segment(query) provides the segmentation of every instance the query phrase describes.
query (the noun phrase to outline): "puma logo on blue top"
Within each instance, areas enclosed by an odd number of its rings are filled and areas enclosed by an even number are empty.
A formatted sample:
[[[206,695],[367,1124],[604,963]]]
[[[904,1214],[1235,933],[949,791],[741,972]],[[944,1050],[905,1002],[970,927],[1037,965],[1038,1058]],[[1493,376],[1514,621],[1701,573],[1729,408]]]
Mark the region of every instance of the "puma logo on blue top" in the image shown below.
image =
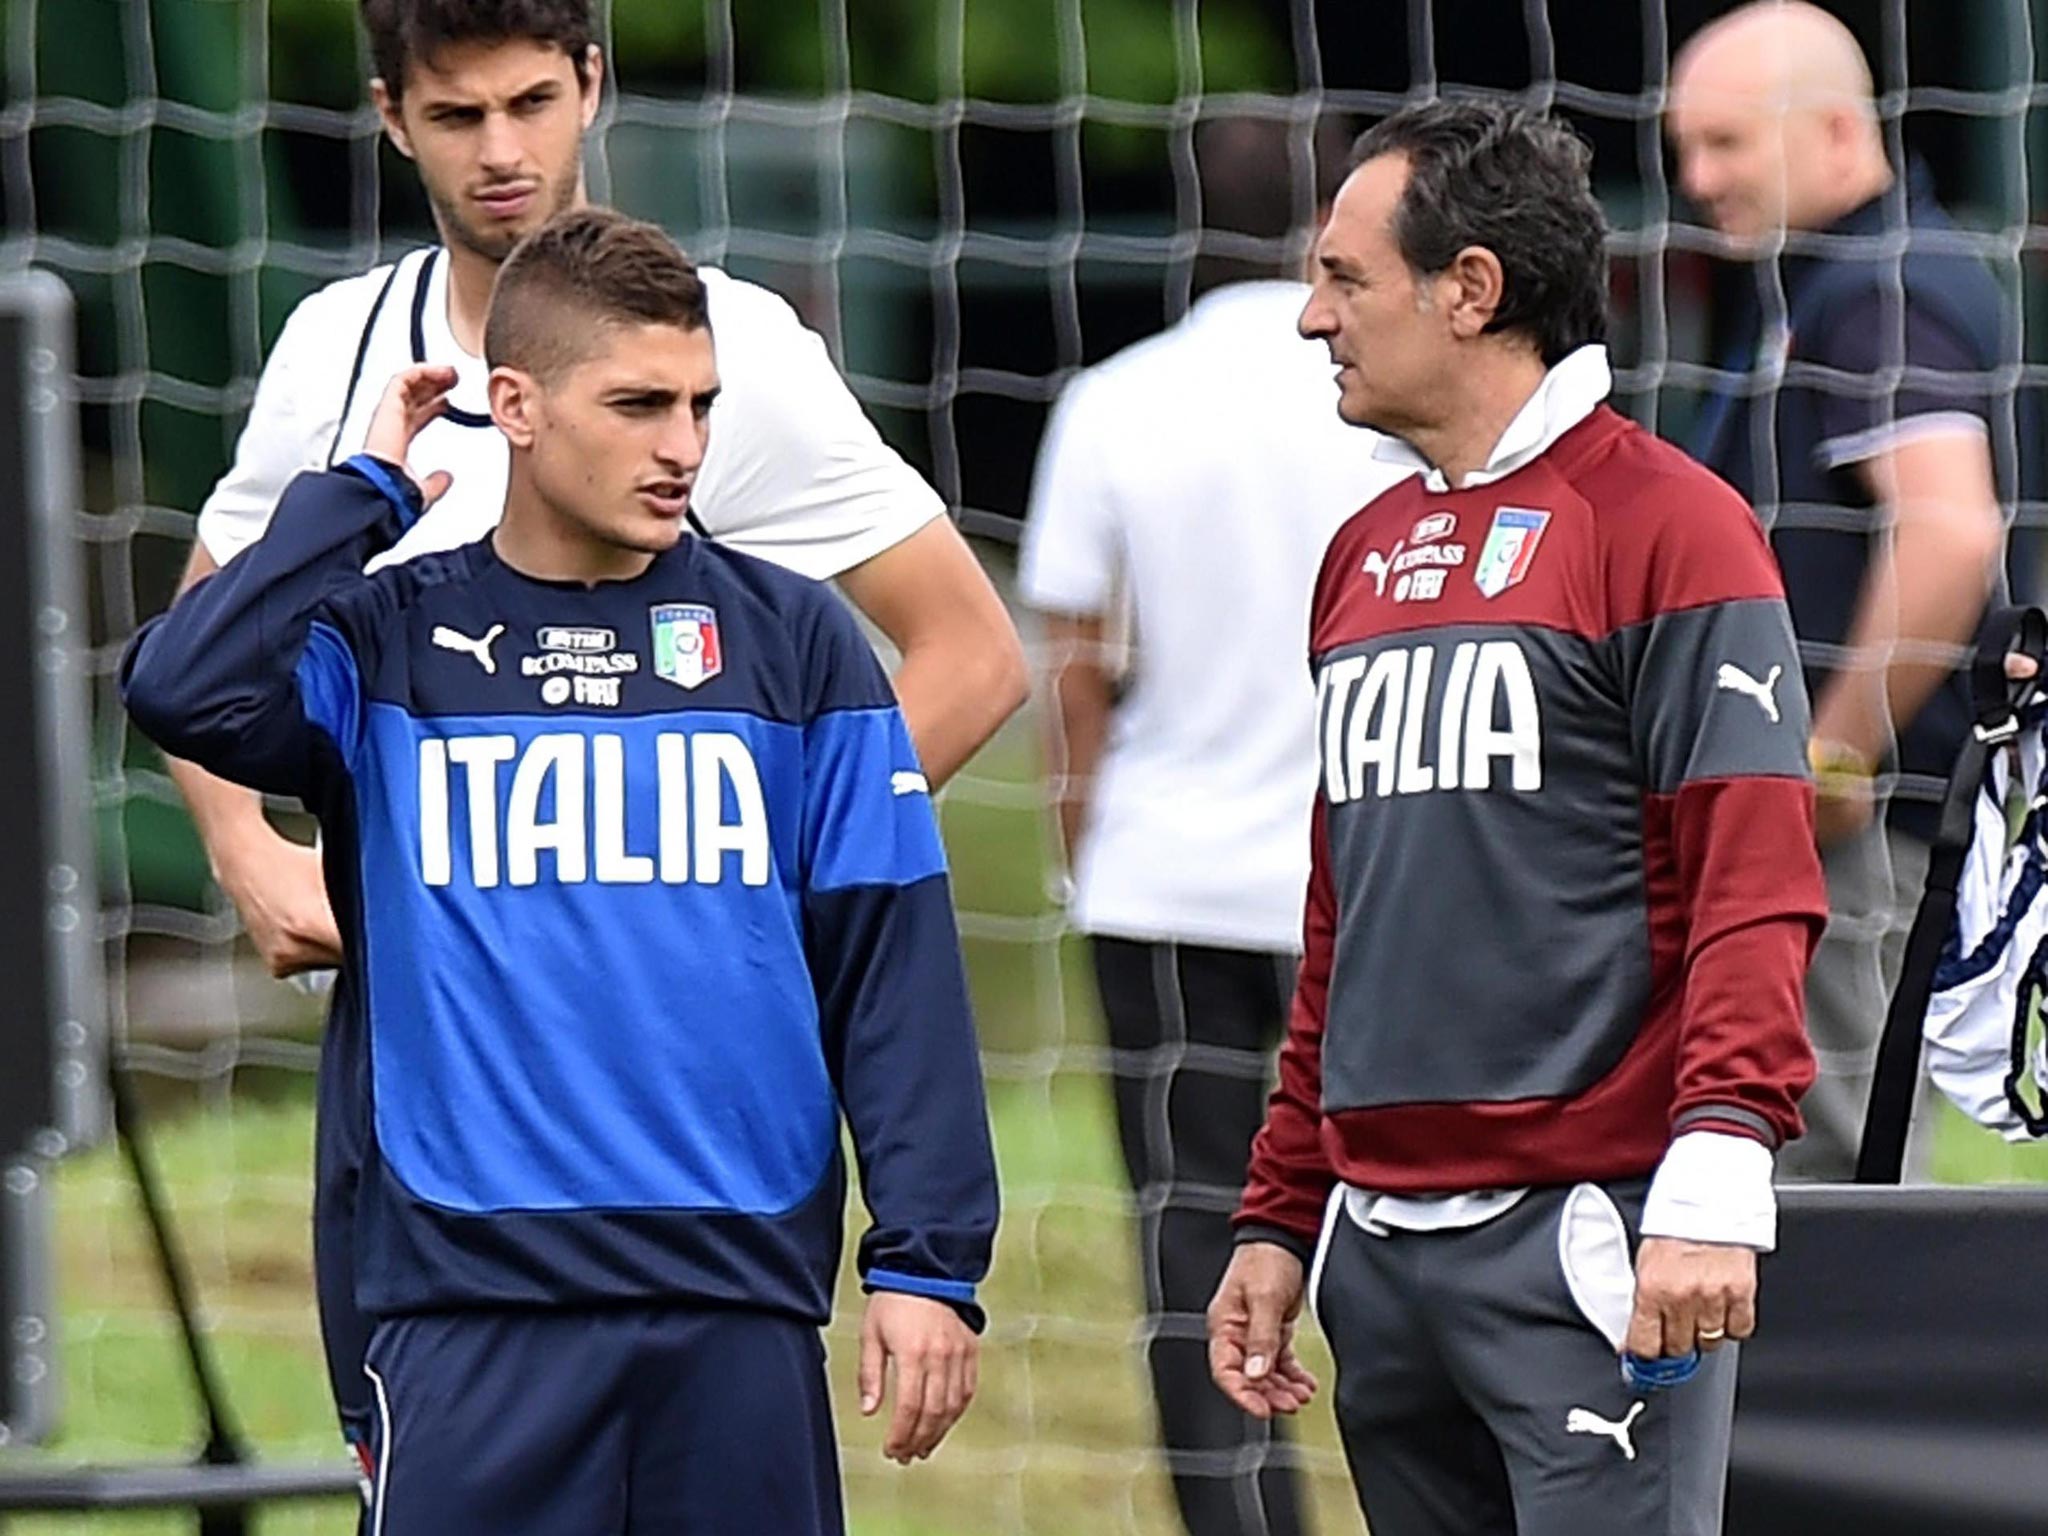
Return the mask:
[[[447,626],[436,626],[431,635],[431,641],[435,646],[471,655],[487,674],[496,675],[496,664],[491,652],[491,646],[503,631],[503,623],[494,625],[479,638],[473,639]]]

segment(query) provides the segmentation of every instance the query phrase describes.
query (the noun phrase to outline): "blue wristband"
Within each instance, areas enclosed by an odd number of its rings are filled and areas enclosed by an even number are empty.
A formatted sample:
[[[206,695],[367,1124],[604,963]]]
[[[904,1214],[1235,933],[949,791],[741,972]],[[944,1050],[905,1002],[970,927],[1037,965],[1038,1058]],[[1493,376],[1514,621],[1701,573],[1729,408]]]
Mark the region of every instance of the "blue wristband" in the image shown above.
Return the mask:
[[[964,1306],[975,1305],[976,1287],[971,1283],[910,1274],[882,1269],[872,1269],[863,1277],[864,1287],[870,1290],[888,1290]]]
[[[1680,1356],[1649,1358],[1626,1352],[1620,1358],[1620,1368],[1623,1381],[1633,1390],[1646,1391],[1666,1390],[1682,1384],[1696,1375],[1702,1362],[1701,1354],[1696,1348]]]

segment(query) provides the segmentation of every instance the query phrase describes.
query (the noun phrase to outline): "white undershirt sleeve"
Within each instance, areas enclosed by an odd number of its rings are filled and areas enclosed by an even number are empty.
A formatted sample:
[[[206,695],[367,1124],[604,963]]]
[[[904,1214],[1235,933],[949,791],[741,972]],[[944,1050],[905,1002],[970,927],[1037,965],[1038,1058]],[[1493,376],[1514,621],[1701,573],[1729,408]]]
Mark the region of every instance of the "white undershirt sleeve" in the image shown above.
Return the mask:
[[[1672,1143],[1651,1181],[1641,1220],[1642,1235],[1745,1247],[1767,1253],[1775,1247],[1776,1210],[1772,1152],[1759,1141],[1736,1134],[1700,1130],[1681,1133]]]

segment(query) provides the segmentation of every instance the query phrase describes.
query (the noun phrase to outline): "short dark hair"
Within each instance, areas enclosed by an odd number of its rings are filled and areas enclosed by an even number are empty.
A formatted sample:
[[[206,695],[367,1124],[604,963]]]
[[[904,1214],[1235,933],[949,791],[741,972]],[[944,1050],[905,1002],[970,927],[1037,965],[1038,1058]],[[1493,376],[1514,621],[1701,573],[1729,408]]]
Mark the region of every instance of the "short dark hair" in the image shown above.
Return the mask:
[[[360,0],[362,21],[368,37],[374,72],[394,100],[402,97],[409,65],[416,59],[429,61],[447,45],[476,41],[489,42],[523,39],[558,46],[570,59],[581,83],[587,83],[587,55],[595,35],[588,0]]]
[[[1563,120],[1496,100],[1438,101],[1402,110],[1365,131],[1353,148],[1351,168],[1390,153],[1406,156],[1410,172],[1394,216],[1393,234],[1410,269],[1425,276],[1443,271],[1464,247],[1482,246],[1499,258],[1504,276],[1503,300],[1487,328],[1491,332],[1520,332],[1534,341],[1547,367],[1580,346],[1605,340],[1607,329],[1606,221],[1590,185],[1591,148]]]
[[[553,378],[587,357],[606,331],[617,326],[667,324],[689,331],[710,329],[705,289],[695,266],[663,229],[604,208],[584,207],[561,212],[521,241],[502,264],[495,280],[485,328],[484,349],[489,366],[511,366],[545,379]]]
[[[1312,215],[1330,204],[1346,172],[1351,130],[1340,116],[1327,112],[1311,124],[1299,125],[1284,118],[1231,114],[1205,119],[1194,129],[1193,151],[1201,202],[1200,240],[1192,275],[1193,290],[1199,294],[1232,282],[1299,275],[1300,249],[1288,249],[1290,240],[1311,228]]]

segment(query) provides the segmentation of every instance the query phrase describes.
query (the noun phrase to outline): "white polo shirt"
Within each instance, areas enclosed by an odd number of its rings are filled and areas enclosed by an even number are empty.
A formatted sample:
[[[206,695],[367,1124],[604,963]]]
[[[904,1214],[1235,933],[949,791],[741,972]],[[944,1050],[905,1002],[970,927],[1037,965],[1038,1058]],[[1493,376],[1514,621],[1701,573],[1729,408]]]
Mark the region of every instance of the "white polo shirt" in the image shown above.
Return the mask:
[[[1291,282],[1233,284],[1202,297],[1181,323],[1079,375],[1058,401],[1039,456],[1023,550],[1022,593],[1035,608],[1070,615],[1109,614],[1127,596],[1133,616],[1134,675],[1116,710],[1078,854],[1073,921],[1089,933],[1298,952],[1308,867],[1310,816],[1317,770],[1307,643],[1312,589],[1327,542],[1342,523],[1410,471],[1375,457],[1378,434],[1343,424],[1326,346],[1299,338],[1295,326],[1309,290]]]
[[[488,416],[485,363],[456,344],[448,323],[447,256],[437,247],[314,291],[289,316],[264,368],[233,462],[199,512],[198,537],[220,565],[261,536],[286,485],[302,469],[327,467],[359,451],[377,403],[391,375],[419,361],[453,364],[459,376],[447,410],[416,437],[411,463],[421,477],[440,469],[453,475],[452,489],[376,565],[474,541],[494,527],[503,510],[509,470],[509,447]],[[821,342],[778,294],[702,267],[723,388],[693,500],[693,514],[713,538],[813,578],[827,579],[892,546],[945,512],[939,497],[881,438],[841,379]]]

